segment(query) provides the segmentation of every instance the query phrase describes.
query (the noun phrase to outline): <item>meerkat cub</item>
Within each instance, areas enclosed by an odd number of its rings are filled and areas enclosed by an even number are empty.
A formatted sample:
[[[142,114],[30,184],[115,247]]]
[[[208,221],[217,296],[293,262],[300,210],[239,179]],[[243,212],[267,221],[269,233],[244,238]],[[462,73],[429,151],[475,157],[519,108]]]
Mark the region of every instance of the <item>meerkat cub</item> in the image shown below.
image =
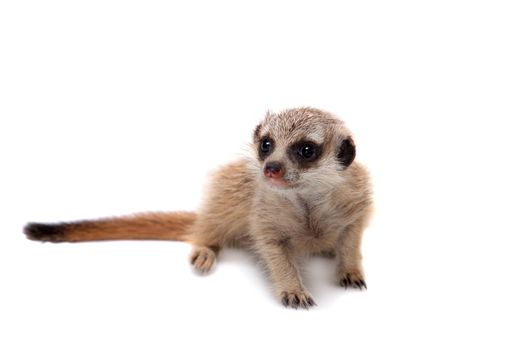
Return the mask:
[[[356,150],[351,134],[340,120],[326,112],[311,108],[287,109],[277,114],[269,112],[253,133],[253,156],[224,166],[214,174],[201,208],[198,212],[148,213],[125,217],[52,224],[29,223],[23,230],[29,239],[54,242],[70,242],[124,239],[147,239],[180,240],[190,242],[194,247],[190,257],[191,264],[199,271],[205,273],[213,267],[222,246],[238,246],[248,248],[258,256],[269,275],[278,297],[285,306],[308,308],[316,304],[303,283],[300,272],[300,264],[303,258],[313,255],[333,256],[337,259],[336,277],[342,287],[366,288],[360,251],[362,235],[371,215],[372,203],[369,177],[364,167],[354,161]]]

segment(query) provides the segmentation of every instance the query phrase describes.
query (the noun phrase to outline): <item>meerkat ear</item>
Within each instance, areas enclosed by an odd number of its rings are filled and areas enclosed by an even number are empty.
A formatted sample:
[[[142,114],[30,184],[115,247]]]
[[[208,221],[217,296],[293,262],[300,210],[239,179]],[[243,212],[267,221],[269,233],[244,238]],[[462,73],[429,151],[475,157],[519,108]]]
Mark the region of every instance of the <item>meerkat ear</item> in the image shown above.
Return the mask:
[[[352,163],[355,158],[356,154],[356,150],[355,145],[351,137],[347,137],[341,142],[337,156],[337,160],[346,168]]]

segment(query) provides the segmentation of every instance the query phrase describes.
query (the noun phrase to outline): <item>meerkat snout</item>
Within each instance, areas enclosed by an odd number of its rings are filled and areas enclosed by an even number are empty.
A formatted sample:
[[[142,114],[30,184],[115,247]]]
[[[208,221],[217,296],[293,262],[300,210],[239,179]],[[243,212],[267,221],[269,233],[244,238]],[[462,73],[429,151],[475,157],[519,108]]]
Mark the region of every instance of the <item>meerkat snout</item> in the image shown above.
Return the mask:
[[[283,177],[284,173],[283,165],[281,163],[277,162],[268,162],[265,167],[264,170],[264,175],[268,178],[272,178],[276,179],[281,178]]]
[[[282,189],[286,189],[290,187],[290,183],[285,168],[284,164],[282,162],[272,161],[267,161],[263,169],[263,173],[267,181],[272,185],[278,188]]]

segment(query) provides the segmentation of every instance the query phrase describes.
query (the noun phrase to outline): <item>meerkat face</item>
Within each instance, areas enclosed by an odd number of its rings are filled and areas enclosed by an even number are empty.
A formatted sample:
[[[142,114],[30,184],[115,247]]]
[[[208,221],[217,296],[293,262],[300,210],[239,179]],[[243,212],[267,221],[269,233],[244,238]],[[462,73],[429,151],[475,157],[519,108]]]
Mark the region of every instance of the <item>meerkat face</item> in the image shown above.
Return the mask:
[[[253,145],[261,178],[270,188],[281,191],[324,188],[340,184],[343,179],[342,172],[353,162],[355,155],[355,147],[350,134],[341,121],[321,110],[310,108],[288,109],[278,114],[268,113],[262,123],[257,126],[254,132]]]

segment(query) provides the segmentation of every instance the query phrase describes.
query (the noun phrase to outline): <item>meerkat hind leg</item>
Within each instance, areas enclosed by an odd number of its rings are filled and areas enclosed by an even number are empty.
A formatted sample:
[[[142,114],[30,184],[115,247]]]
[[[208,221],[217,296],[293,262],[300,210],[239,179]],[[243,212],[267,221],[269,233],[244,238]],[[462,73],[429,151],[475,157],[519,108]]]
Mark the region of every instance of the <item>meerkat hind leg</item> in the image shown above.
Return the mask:
[[[215,247],[201,246],[194,246],[192,252],[190,256],[190,262],[199,273],[207,274],[212,269],[216,262],[217,255],[220,247],[214,246]]]

